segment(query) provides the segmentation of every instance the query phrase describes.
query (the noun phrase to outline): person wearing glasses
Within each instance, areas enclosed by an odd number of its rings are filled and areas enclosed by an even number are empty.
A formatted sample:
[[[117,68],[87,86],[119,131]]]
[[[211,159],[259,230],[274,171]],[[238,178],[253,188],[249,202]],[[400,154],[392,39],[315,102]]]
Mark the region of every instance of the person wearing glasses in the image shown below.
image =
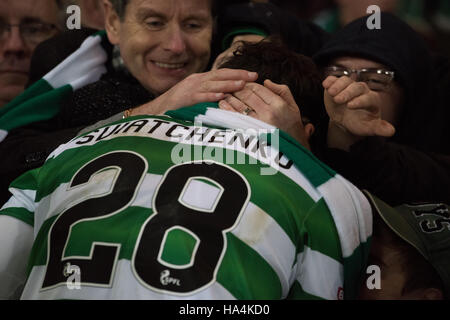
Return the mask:
[[[28,81],[28,73],[32,54],[37,45],[41,42],[55,35],[60,29],[59,10],[57,1],[40,0],[23,0],[19,1],[7,0],[2,0],[0,3],[0,107],[2,107],[22,92]]]
[[[351,23],[335,34],[313,58],[324,72],[324,101],[329,118],[327,125],[326,147],[318,153],[320,158],[360,188],[369,190],[391,205],[397,205],[411,201],[450,201],[450,147],[446,125],[446,103],[438,100],[437,82],[433,67],[431,55],[425,43],[416,32],[400,19],[388,13],[381,13],[381,29],[368,29],[366,16]]]
[[[437,89],[439,84],[435,77],[431,56],[423,40],[405,23],[391,14],[381,12],[381,29],[370,30],[367,26],[367,17],[357,19],[332,36],[313,58],[323,72],[324,102],[328,117],[317,125],[314,136],[314,154],[361,189],[366,189],[393,206],[413,201],[450,203],[450,145],[446,126],[448,109]],[[275,120],[269,123],[287,131],[290,122],[283,123],[277,120],[297,117],[289,109],[260,110],[249,113],[249,116]],[[242,103],[250,103],[252,96],[249,92],[248,97],[241,97]],[[239,110],[239,105],[231,103],[232,108]]]

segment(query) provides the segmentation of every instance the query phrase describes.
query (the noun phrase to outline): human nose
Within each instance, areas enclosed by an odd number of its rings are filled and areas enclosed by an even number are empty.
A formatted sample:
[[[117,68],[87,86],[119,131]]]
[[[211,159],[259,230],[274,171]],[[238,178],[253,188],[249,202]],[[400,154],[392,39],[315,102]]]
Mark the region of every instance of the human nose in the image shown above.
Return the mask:
[[[360,73],[356,70],[352,70],[352,71],[349,75],[348,77],[355,81],[356,82],[362,81],[361,80]]]
[[[168,51],[170,51],[174,53],[179,54],[183,53],[186,49],[186,43],[183,32],[179,26],[173,26],[173,27],[169,29],[164,41],[164,49]]]
[[[20,30],[18,26],[10,26],[9,30],[8,30],[3,34],[1,42],[0,47],[2,47],[4,52],[23,52],[25,51],[27,47],[25,42],[21,35]]]

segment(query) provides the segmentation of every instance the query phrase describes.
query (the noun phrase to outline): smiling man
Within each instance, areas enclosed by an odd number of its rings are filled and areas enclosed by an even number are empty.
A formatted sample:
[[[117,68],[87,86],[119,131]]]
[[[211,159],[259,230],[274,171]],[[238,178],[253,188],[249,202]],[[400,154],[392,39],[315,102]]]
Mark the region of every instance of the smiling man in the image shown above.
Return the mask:
[[[213,18],[211,14],[212,0],[180,1],[173,0],[167,1],[152,1],[138,0],[130,1],[124,13],[117,5],[122,1],[106,2],[107,14],[106,28],[110,42],[120,47],[120,52],[127,68],[142,85],[149,91],[157,95],[162,93],[192,73],[205,70],[210,58],[210,46],[212,35]]]
[[[23,0],[19,1],[5,0],[0,1],[0,107],[6,104],[23,91],[25,86],[28,81],[28,73],[31,57],[36,45],[57,33],[58,17],[58,6],[56,1],[42,0]]]

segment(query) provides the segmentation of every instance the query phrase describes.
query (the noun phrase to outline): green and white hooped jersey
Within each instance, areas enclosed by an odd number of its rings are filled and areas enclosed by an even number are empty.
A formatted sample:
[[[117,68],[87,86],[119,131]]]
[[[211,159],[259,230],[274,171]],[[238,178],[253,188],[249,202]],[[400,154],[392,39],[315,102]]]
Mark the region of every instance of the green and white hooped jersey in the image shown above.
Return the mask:
[[[0,210],[0,216],[14,217],[32,226],[34,231],[34,243],[30,254],[23,299],[334,299],[354,297],[357,279],[363,270],[371,228],[371,208],[362,194],[352,185],[319,162],[307,151],[281,136],[279,150],[272,150],[276,161],[268,161],[271,145],[252,135],[234,130],[215,129],[211,125],[223,127],[219,122],[248,121],[247,117],[204,107],[201,116],[210,127],[195,127],[192,122],[175,118],[189,118],[189,112],[199,115],[199,109],[186,109],[168,116],[144,116],[125,119],[74,139],[56,149],[42,167],[22,175],[11,185],[12,199]],[[293,161],[282,152],[288,144],[297,158]],[[271,174],[262,174],[262,168],[277,167]]]

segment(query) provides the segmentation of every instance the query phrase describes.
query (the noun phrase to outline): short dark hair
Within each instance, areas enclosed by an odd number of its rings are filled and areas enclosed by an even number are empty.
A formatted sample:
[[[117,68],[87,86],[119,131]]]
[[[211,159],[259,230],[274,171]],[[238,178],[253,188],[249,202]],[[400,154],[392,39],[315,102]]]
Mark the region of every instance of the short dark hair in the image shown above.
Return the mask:
[[[121,19],[123,19],[125,15],[126,7],[128,4],[130,0],[109,0],[113,7],[116,12]],[[212,13],[213,17],[217,14],[218,8],[218,0],[210,0],[212,5]]]
[[[316,126],[326,115],[323,103],[323,89],[321,83],[320,72],[311,58],[305,56],[294,52],[285,46],[279,38],[275,37],[271,37],[257,43],[244,43],[235,50],[233,57],[229,58],[219,66],[220,68],[243,69],[250,71],[257,72],[259,76],[257,82],[261,84],[267,79],[279,84],[283,84],[288,86],[292,94],[300,109],[302,116],[306,116]]]
[[[439,289],[445,297],[445,292],[443,282],[437,272],[427,260],[411,245],[395,234],[377,214],[374,214],[373,225],[373,235],[378,238],[382,238],[385,243],[391,247],[393,247],[401,253],[401,259],[397,262],[401,264],[406,274],[406,280],[405,285],[402,290],[403,295],[420,289],[432,288]]]

